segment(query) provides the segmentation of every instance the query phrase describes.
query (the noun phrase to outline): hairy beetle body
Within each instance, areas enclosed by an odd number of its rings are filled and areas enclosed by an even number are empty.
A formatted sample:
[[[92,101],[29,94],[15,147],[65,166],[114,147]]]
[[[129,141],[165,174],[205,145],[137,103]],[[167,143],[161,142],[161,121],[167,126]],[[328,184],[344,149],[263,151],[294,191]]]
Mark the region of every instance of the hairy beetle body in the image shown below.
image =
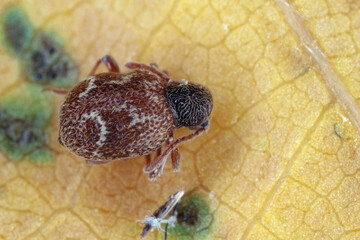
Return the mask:
[[[88,78],[78,84],[70,91],[54,89],[47,89],[56,93],[67,94],[60,109],[60,118],[59,141],[73,153],[86,159],[88,163],[96,163],[100,164],[119,159],[125,159],[145,155],[147,156],[147,165],[144,170],[152,180],[156,179],[162,172],[168,156],[171,155],[173,167],[176,171],[180,169],[180,153],[178,147],[180,143],[190,140],[206,131],[209,127],[209,121],[213,105],[211,93],[207,88],[198,84],[189,83],[185,80],[178,82],[173,81],[166,72],[160,72],[156,64],[127,63],[127,67],[133,70],[128,73],[121,73],[116,62],[111,56],[107,55],[97,61]],[[195,131],[174,141],[173,130],[181,127],[186,127]],[[94,74],[101,63],[105,64],[109,71],[108,73]],[[156,150],[155,160],[151,162],[150,154]],[[162,151],[162,146],[166,146],[166,150]]]
[[[161,147],[170,136],[174,128],[174,121],[170,110],[167,105],[167,99],[165,93],[165,85],[159,76],[147,70],[139,69],[128,73],[103,73],[92,76],[75,86],[65,99],[60,111],[60,138],[63,144],[74,153],[87,159],[100,162],[146,155]]]

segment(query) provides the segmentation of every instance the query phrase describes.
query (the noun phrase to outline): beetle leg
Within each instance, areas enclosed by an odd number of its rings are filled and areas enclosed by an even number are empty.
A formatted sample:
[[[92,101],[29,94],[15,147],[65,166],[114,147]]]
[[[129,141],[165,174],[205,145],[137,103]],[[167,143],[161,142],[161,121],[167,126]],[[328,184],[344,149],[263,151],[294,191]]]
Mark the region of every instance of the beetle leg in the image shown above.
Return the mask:
[[[88,164],[100,165],[108,163],[108,161],[94,160],[87,159],[86,162]]]
[[[146,155],[146,166],[149,166],[151,163],[151,154],[147,154],[149,155]],[[156,159],[160,156],[162,152],[162,148],[161,147],[156,150],[155,159]],[[151,176],[155,174],[151,174],[149,173],[150,180],[151,179],[155,177],[156,179],[155,175],[154,177]]]
[[[111,72],[120,73],[120,69],[115,59],[110,55],[106,55],[101,58],[102,59],[97,60],[96,64],[94,66],[89,75],[90,76],[94,75],[97,69],[101,63],[104,63],[110,73]]]
[[[151,162],[151,153],[145,156],[146,163],[146,166],[148,166]],[[157,149],[156,153],[155,158],[160,155],[161,155],[161,147]]]
[[[179,171],[180,169],[180,162],[181,158],[180,153],[178,148],[175,148],[171,153],[172,166],[175,172]]]
[[[150,164],[151,162],[151,154],[148,154],[145,156],[146,166]]]
[[[171,154],[172,166],[174,170],[175,172],[176,170],[176,172],[180,170],[180,160],[181,158],[180,153],[178,148],[177,148],[175,149],[171,152]],[[174,136],[173,137],[173,133],[172,131],[170,135],[169,136],[169,140],[168,138],[167,144],[170,145],[170,144],[173,140]]]
[[[69,90],[62,89],[50,88],[45,88],[41,91],[46,92],[51,92],[59,95],[63,95],[67,94]]]
[[[163,70],[163,73],[167,75],[168,76],[169,76],[169,72],[167,70]]]
[[[156,157],[160,156],[162,152],[162,147],[161,147],[159,148],[158,148],[156,153]]]
[[[160,176],[165,165],[168,155],[172,153],[175,149],[177,149],[180,143],[190,140],[200,135],[209,128],[209,124],[207,124],[207,125],[186,136],[177,139],[171,143],[163,153],[159,156],[151,163],[145,167],[144,172],[149,174],[149,176],[150,180],[154,180],[159,176]]]
[[[146,166],[148,166],[151,162],[151,153],[146,155],[145,156]],[[160,155],[161,155],[161,146],[160,148],[156,150],[156,153],[155,158]]]
[[[166,74],[158,70],[157,66],[154,66],[153,62],[149,67],[149,65],[132,62],[128,62],[130,63],[125,64],[126,67],[130,69],[141,68],[148,70],[158,75],[167,83],[170,81],[170,77]]]
[[[154,68],[158,70],[160,70],[157,64],[155,63],[150,63],[150,67]]]
[[[150,67],[155,68],[157,70],[161,71],[156,63],[150,63]],[[163,73],[168,76],[169,76],[169,74],[167,70],[163,70],[162,73]]]

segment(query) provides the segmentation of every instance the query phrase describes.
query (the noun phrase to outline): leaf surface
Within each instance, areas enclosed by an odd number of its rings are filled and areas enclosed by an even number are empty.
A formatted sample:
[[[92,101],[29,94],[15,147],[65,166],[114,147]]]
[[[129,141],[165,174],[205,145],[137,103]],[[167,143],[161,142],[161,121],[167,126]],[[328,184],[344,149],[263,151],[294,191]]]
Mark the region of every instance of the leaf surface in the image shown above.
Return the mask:
[[[52,162],[37,163],[28,159],[14,161],[3,152],[0,156],[0,239],[138,239],[143,225],[136,221],[148,216],[171,194],[180,189],[199,192],[206,196],[211,215],[211,223],[206,229],[209,239],[360,239],[360,154],[359,150],[360,116],[359,100],[360,94],[360,2],[355,0],[312,0],[176,1],[155,0],[124,1],[27,1],[1,1],[0,9],[3,13],[9,6],[17,5],[26,13],[36,32],[50,31],[59,36],[65,49],[75,61],[79,74],[78,79],[84,79],[98,58],[106,54],[112,54],[121,67],[128,61],[155,62],[176,80],[185,79],[209,86],[214,98],[214,108],[210,129],[207,133],[180,147],[182,158],[180,172],[174,174],[168,162],[162,175],[156,182],[150,182],[142,170],[146,162],[141,158],[98,166],[86,165],[84,161],[70,153],[57,142],[58,112],[62,97],[54,97],[47,147],[54,154]],[[3,98],[29,81],[24,73],[21,61],[3,43],[0,48],[0,93]],[[163,232],[153,231],[147,239],[164,239]],[[177,239],[194,239],[197,233],[188,232]],[[178,130],[175,135],[187,134],[188,130]]]

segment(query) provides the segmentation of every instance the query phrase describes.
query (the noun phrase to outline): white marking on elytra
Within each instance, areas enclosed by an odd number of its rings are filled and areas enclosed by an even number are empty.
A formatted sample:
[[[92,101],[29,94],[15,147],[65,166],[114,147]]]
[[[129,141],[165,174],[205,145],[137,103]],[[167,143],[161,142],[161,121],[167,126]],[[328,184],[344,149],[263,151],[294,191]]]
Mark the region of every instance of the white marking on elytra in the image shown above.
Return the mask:
[[[83,118],[88,119],[92,119],[92,120],[96,119],[98,123],[99,123],[101,127],[100,129],[100,133],[99,140],[95,143],[98,145],[98,149],[99,148],[104,145],[104,143],[106,140],[106,135],[108,132],[106,126],[106,122],[103,120],[102,120],[101,116],[100,116],[98,111],[93,111],[89,114],[87,113],[83,114]]]
[[[105,84],[112,84],[123,85],[131,82],[132,78],[134,74],[128,74],[130,75],[126,75],[122,76],[121,81],[117,80],[114,80],[103,83]]]
[[[118,111],[119,112],[123,110],[124,110],[127,112],[128,116],[132,117],[132,120],[127,127],[129,128],[134,126],[140,123],[144,123],[147,120],[151,120],[155,118],[148,116],[140,116],[141,112],[139,115],[139,109],[138,109],[129,102],[131,101],[125,101],[123,104],[114,108],[114,111]]]
[[[125,111],[127,115],[132,118],[131,122],[127,125],[127,129],[128,128],[145,125],[145,122],[155,123],[165,122],[168,116],[160,115],[154,115],[142,114],[141,110],[140,110],[133,105],[131,100],[126,100],[122,105],[114,107],[112,110],[118,112]],[[157,147],[158,142],[152,138],[148,138],[149,132],[144,130],[138,137],[142,140],[138,143],[142,146],[146,146],[151,149],[153,149]],[[152,94],[146,97],[151,101],[156,103],[160,102],[159,96]],[[157,135],[160,139],[164,139],[168,132],[166,131],[157,131]]]
[[[90,80],[87,87],[85,91],[79,94],[79,98],[81,98],[87,95],[91,89],[96,88],[96,85],[94,83],[96,79],[96,78],[97,77],[91,76],[89,77],[84,81],[89,80]]]

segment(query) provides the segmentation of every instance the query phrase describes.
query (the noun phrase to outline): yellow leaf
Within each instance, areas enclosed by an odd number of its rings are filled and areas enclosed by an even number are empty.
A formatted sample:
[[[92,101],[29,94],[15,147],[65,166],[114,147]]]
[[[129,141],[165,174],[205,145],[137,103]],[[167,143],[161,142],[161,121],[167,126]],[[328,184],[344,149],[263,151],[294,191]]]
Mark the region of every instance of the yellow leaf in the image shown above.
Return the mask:
[[[182,189],[194,199],[195,224],[180,223],[168,235],[172,239],[360,239],[360,104],[360,2],[355,0],[293,0],[193,1],[187,0],[77,1],[10,1],[0,1],[1,22],[0,65],[0,239],[138,239],[144,224],[137,222],[152,214],[174,191]],[[122,71],[127,71],[123,66],[127,61],[155,62],[175,80],[185,79],[209,86],[215,99],[210,131],[179,148],[182,156],[180,172],[173,172],[168,162],[163,175],[152,183],[143,172],[145,161],[143,157],[98,166],[86,165],[83,159],[76,157],[58,143],[58,111],[63,97],[41,92],[42,86],[66,87],[86,77],[97,59],[109,53],[118,61]],[[164,239],[164,233],[154,230],[146,239]],[[187,134],[188,130],[178,130],[175,135]],[[52,73],[51,66],[58,66]]]

